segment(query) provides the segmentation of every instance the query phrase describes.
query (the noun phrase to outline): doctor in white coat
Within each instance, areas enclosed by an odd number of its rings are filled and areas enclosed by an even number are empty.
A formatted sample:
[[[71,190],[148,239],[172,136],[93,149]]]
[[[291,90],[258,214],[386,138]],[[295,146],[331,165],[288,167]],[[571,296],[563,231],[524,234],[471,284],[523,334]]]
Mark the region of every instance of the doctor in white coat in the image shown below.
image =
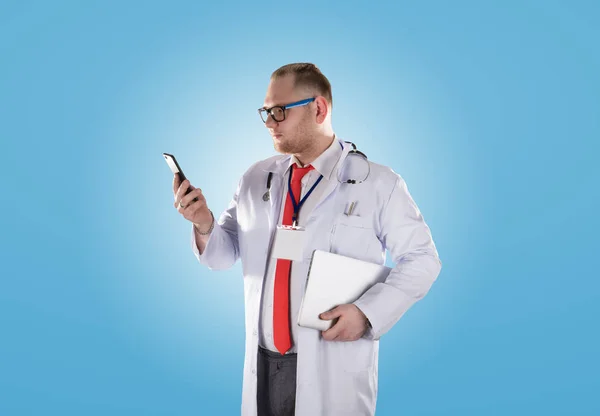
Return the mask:
[[[441,270],[441,263],[429,229],[411,196],[402,177],[391,169],[350,152],[352,145],[336,138],[331,125],[332,96],[330,83],[314,64],[289,64],[280,68],[272,74],[263,106],[259,111],[273,139],[275,149],[282,154],[254,163],[242,176],[228,208],[215,220],[200,189],[174,178],[175,207],[192,225],[192,249],[200,263],[212,270],[227,269],[241,258],[244,285],[246,334],[241,413],[245,416],[276,414],[277,410],[261,410],[257,404],[259,343],[274,352],[272,337],[272,307],[274,270],[277,259],[270,259],[273,237],[282,220],[286,198],[291,198],[288,188],[288,179],[292,169],[311,165],[314,169],[302,179],[302,196],[295,195],[297,202],[317,183],[298,213],[298,226],[304,226],[306,235],[303,260],[291,262],[289,307],[292,347],[285,357],[296,354],[293,376],[293,403],[279,414],[302,416],[366,415],[375,414],[378,383],[378,353],[380,340],[413,304],[425,296]],[[374,285],[352,304],[341,305],[321,315],[321,319],[334,320],[334,325],[324,332],[298,326],[295,321],[312,253],[316,248],[384,265],[386,248],[390,253],[395,265],[385,282]],[[355,202],[351,215],[347,215],[350,202]],[[356,184],[344,183],[348,179],[354,179]]]

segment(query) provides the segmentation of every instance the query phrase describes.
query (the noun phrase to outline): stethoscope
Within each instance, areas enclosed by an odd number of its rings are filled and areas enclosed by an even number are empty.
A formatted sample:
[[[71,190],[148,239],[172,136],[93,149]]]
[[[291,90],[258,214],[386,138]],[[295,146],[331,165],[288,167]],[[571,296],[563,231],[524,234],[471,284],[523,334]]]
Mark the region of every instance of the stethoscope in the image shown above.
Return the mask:
[[[370,173],[370,165],[368,162],[367,156],[362,152],[358,150],[353,142],[345,141],[347,143],[351,144],[353,148],[348,153],[342,165],[342,168],[350,156],[350,155],[354,154],[360,156],[367,164],[368,169],[367,174],[363,180],[347,179],[342,182],[339,178],[340,172],[344,169],[338,169],[337,175],[337,179],[339,183],[344,184],[359,184],[364,182],[368,177]],[[263,201],[269,201],[270,197],[270,193],[271,181],[273,173],[269,171],[267,181],[267,190],[263,196]],[[341,147],[343,148],[342,142],[339,142]]]

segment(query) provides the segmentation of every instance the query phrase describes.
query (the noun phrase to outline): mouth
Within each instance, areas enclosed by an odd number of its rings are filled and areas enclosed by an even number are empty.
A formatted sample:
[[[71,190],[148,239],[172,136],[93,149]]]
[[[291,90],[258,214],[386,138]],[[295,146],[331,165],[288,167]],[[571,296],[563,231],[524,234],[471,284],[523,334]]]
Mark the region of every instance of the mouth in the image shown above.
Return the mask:
[[[282,138],[280,137],[283,137],[283,135],[281,134],[272,134],[272,136],[273,138],[278,140]]]

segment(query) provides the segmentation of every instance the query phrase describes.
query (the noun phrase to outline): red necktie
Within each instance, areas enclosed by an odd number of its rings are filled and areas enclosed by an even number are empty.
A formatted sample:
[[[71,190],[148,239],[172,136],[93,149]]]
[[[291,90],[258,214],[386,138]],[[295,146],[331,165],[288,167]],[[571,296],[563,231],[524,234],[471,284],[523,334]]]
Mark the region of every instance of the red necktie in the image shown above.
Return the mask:
[[[291,260],[285,259],[277,259],[274,288],[273,327],[274,344],[279,351],[283,354],[290,349],[291,345],[289,307],[289,284],[290,278]],[[301,198],[301,180],[304,175],[314,168],[311,164],[301,169],[294,163],[291,182],[291,190],[298,206]],[[282,221],[282,225],[292,225],[292,217],[294,209],[290,194],[288,193]]]

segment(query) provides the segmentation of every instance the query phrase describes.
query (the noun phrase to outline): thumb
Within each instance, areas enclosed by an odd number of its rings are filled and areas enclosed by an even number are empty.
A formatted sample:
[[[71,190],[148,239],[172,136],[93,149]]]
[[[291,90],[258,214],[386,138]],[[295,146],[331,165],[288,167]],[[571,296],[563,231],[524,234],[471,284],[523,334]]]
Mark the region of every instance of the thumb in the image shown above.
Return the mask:
[[[179,182],[181,182],[178,175],[176,174],[174,174],[173,183],[173,194],[176,194],[178,190],[181,183]]]
[[[329,311],[320,314],[318,318],[325,320],[331,320],[338,317],[342,315],[342,313],[339,307],[335,307],[335,308]]]

